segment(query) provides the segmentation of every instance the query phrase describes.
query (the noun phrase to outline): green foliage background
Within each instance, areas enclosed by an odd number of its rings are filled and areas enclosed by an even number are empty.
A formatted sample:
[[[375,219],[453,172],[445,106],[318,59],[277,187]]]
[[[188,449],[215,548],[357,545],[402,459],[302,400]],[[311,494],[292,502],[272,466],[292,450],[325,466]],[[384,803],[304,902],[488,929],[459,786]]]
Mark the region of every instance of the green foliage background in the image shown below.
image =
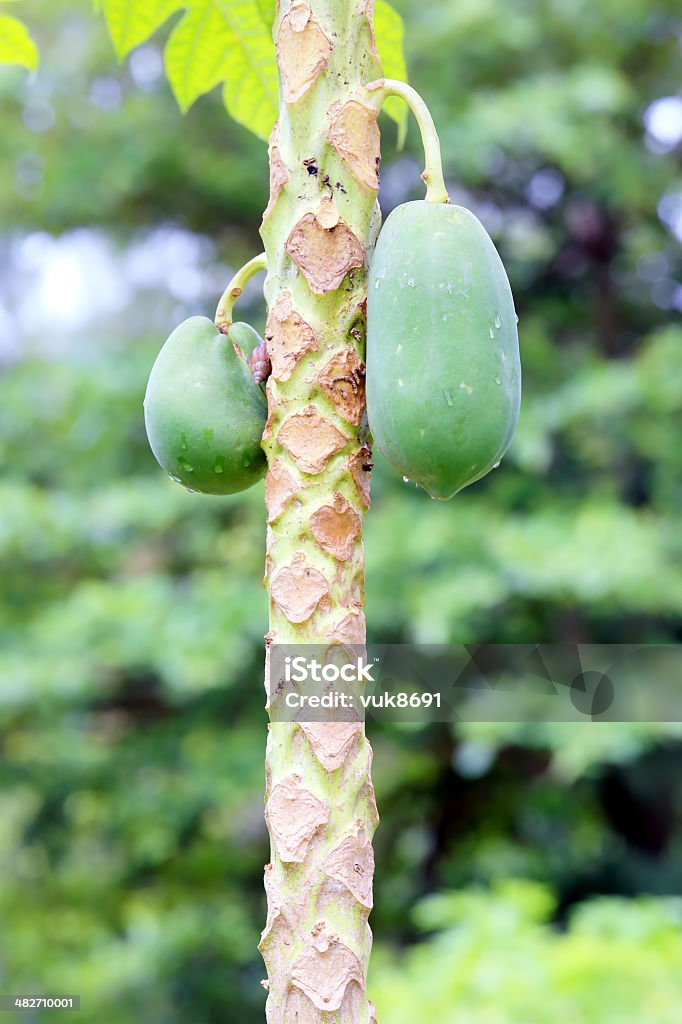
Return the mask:
[[[52,356],[27,334],[3,368],[0,420],[0,991],[80,991],[83,1023],[261,1021],[263,970],[255,947],[264,916],[262,873],[268,850],[262,816],[264,720],[260,657],[266,618],[262,489],[226,501],[190,496],[162,476],[146,446],[140,409],[146,376],[164,336],[140,329],[131,313],[99,323],[90,338]],[[444,507],[404,484],[379,460],[366,532],[369,632],[375,642],[679,642],[681,637],[682,335],[680,324],[679,151],[647,141],[642,120],[650,102],[679,92],[679,23],[671,0],[578,0],[401,2],[411,79],[429,101],[439,128],[454,200],[470,203],[488,224],[509,270],[520,316],[525,395],[519,434],[501,469]],[[429,1020],[443,1024],[673,1024],[682,1000],[682,745],[675,725],[373,727],[379,808],[373,992],[384,1024]],[[216,91],[181,118],[167,85],[138,88],[85,1],[31,0],[20,7],[42,54],[37,78],[4,68],[0,77],[0,216],[5,241],[30,229],[57,234],[85,225],[100,226],[124,248],[141,231],[169,221],[213,237],[220,257],[233,266],[255,252],[268,181],[264,145],[227,118]],[[403,154],[394,153],[394,127],[386,120],[383,173],[385,205],[421,195],[415,126]],[[121,103],[105,111],[91,101],[100,79],[118,82]],[[53,122],[37,132],[25,111],[36,103],[50,106]],[[25,181],[26,155],[38,171]]]

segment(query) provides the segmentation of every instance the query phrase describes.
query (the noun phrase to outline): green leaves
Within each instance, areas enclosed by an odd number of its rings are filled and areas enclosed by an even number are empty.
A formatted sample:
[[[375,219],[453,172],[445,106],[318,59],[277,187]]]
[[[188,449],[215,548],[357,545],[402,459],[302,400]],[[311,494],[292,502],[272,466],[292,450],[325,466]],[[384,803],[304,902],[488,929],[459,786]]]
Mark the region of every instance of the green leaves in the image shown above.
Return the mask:
[[[10,15],[0,14],[0,64],[17,64],[34,71],[38,65],[38,50],[25,25],[18,19]]]
[[[165,49],[166,73],[180,108],[185,112],[197,98],[222,83],[225,104],[232,117],[263,139],[267,139],[278,112],[278,83],[275,50],[271,34],[276,5],[271,0],[102,0],[102,7],[117,55],[121,58],[149,37],[174,13],[183,10],[184,14],[172,30]],[[403,25],[401,17],[383,0],[378,0],[375,19],[377,43],[387,77],[406,78],[403,50]],[[401,139],[405,131],[407,112],[399,101],[389,100],[386,111],[399,125]]]
[[[184,5],[176,0],[101,0],[101,4],[117,56],[122,59],[135,47],[149,38],[170,16]]]
[[[532,1020],[534,1024],[572,1024],[577,1020],[614,1024],[627,1020],[637,1024],[673,1024],[678,1018],[682,987],[679,965],[682,954],[679,907],[674,899],[594,897],[571,911],[561,929],[550,927],[549,918],[555,899],[547,887],[524,879],[505,878],[486,889],[474,887],[438,894],[422,902],[415,915],[420,926],[439,930],[426,941],[400,954],[388,953],[374,967],[372,992],[381,1019],[389,1019],[394,1024],[408,1024],[427,1015],[432,1022],[516,1024]]]
[[[186,111],[198,97],[223,81],[225,105],[235,120],[250,127],[261,137],[267,137],[277,115],[277,74],[272,40],[257,7],[252,2],[228,2],[224,0],[204,0],[191,5],[169,39],[165,54],[166,72],[181,110]]]

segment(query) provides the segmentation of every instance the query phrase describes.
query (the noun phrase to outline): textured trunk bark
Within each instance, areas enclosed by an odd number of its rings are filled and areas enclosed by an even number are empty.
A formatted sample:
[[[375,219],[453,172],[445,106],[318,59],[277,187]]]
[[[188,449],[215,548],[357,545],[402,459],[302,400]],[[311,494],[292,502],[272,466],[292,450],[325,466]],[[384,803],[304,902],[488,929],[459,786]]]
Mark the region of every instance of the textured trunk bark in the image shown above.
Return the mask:
[[[361,645],[365,642],[362,518],[369,504],[370,452],[362,440],[367,250],[378,227],[377,204],[379,149],[376,102],[364,87],[382,76],[372,26],[374,0],[281,0],[274,29],[280,75],[281,112],[270,141],[270,198],[261,229],[268,261],[266,341],[273,369],[268,384],[269,418],[263,440],[269,463],[266,487],[268,522],[266,576],[270,593],[270,629],[265,642]],[[270,724],[266,760],[266,817],[271,839],[271,862],[264,871],[269,911],[260,946],[268,971],[268,1024],[370,1024],[376,1017],[364,989],[372,935],[367,921],[372,903],[373,855],[371,841],[378,819],[370,773],[372,752],[361,725],[349,723],[290,724],[276,721]]]

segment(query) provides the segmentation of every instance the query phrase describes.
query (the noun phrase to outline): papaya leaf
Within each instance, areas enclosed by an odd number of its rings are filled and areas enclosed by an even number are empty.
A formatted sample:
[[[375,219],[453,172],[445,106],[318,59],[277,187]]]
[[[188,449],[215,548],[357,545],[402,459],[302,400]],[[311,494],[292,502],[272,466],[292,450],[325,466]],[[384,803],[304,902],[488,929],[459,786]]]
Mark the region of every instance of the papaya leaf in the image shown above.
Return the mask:
[[[220,83],[224,83],[223,95],[228,111],[236,121],[245,125],[261,138],[267,139],[277,116],[278,102],[278,85],[275,53],[270,31],[253,0],[192,0],[186,14],[173,31],[167,45],[165,57],[166,72],[181,109],[186,110],[196,98]]]
[[[256,0],[257,5],[261,16],[266,25],[272,30],[276,12],[276,0]]]
[[[384,0],[377,0],[374,19],[377,48],[382,64],[385,77],[407,82],[407,71],[404,52],[404,25],[401,15]],[[382,108],[398,125],[398,147],[402,148],[406,137],[408,112],[403,102],[395,97],[390,97]]]
[[[15,17],[8,15],[0,15],[0,64],[17,64],[34,71],[38,64],[38,50],[25,25]]]
[[[180,109],[185,113],[196,99],[219,84],[224,78],[226,62],[236,43],[235,38],[213,3],[190,7],[172,33],[165,48],[164,58],[165,70]]]
[[[99,0],[117,56],[121,60],[135,47],[148,39],[173,13],[186,6],[181,0]]]
[[[182,9],[185,13],[171,31],[165,50],[166,74],[181,110],[186,111],[197,98],[222,83],[225,104],[232,117],[263,139],[268,138],[278,110],[278,82],[275,51],[271,28],[275,15],[274,0],[96,0],[102,7],[117,55],[121,58],[152,35],[173,13]],[[387,77],[405,78],[405,63],[402,49],[403,25],[401,17],[383,0],[378,0],[376,12],[377,43]],[[398,124],[400,138],[404,137],[407,113],[400,101],[388,100],[386,110]]]
[[[220,6],[230,14],[230,23],[239,44],[232,48],[227,61],[225,71],[224,98],[228,111],[235,120],[249,128],[258,136],[267,140],[278,114],[278,76],[274,43],[270,27],[265,25],[257,6],[248,0],[241,2],[221,0]]]

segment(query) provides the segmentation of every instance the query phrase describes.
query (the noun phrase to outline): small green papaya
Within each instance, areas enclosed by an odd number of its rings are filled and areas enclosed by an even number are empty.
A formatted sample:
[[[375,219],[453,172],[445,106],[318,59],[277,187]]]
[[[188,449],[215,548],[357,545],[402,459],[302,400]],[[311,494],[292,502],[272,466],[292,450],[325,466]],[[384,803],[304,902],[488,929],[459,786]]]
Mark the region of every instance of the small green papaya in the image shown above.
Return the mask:
[[[214,495],[226,495],[246,489],[259,480],[266,472],[266,460],[260,443],[267,416],[267,403],[264,393],[255,381],[237,339],[247,346],[260,340],[256,332],[245,324],[234,324],[225,336],[208,318],[196,316],[185,321],[175,329],[163,346],[151,370],[144,401],[145,424],[150,446],[159,464],[171,477],[191,490]]]
[[[445,501],[496,466],[509,446],[519,415],[521,380],[516,317],[510,285],[496,247],[477,218],[464,208],[416,200],[398,207],[389,215],[377,242],[368,279],[366,390],[369,428],[380,451],[401,474],[426,489],[431,496]]]

